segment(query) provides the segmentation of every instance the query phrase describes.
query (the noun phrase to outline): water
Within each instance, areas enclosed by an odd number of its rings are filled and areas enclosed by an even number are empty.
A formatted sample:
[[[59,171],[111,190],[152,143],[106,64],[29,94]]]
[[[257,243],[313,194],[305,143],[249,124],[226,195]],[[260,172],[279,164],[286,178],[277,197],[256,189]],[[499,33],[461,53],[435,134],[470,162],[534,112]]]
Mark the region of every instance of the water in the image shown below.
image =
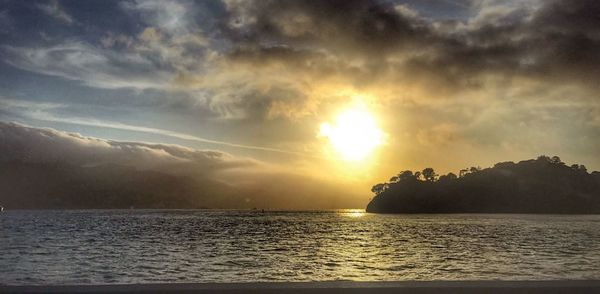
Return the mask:
[[[468,280],[491,279],[515,280],[548,279],[600,279],[600,216],[496,215],[384,215],[368,214],[358,211],[284,212],[224,211],[184,211],[178,210],[158,211],[98,210],[94,211],[6,211],[0,215],[0,284],[100,284],[123,283],[292,281],[353,280],[367,281],[386,280]]]

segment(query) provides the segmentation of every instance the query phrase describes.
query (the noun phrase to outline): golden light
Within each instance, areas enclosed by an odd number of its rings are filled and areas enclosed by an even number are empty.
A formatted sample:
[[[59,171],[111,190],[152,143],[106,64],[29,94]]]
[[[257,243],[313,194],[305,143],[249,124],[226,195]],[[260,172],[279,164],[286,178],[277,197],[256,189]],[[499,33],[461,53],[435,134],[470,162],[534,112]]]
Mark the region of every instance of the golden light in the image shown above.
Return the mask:
[[[340,210],[339,213],[344,216],[352,218],[356,218],[363,217],[365,214],[365,210],[361,209],[343,209],[345,210]]]
[[[341,112],[337,117],[333,123],[326,122],[321,125],[319,136],[328,138],[331,145],[344,160],[355,161],[363,159],[374,151],[376,147],[382,144],[383,137],[383,133],[378,127],[373,115],[370,114],[364,105],[358,104]]]

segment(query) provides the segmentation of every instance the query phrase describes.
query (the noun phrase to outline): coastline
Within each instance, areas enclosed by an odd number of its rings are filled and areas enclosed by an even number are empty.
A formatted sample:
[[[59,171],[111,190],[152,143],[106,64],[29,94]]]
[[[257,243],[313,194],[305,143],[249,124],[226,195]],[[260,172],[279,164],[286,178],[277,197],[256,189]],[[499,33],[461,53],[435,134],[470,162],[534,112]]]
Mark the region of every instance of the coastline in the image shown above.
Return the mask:
[[[85,285],[37,286],[0,286],[0,293],[138,293],[200,293],[204,294],[223,293],[303,293],[315,294],[336,293],[420,293],[424,294],[435,293],[540,293],[600,293],[600,280],[564,280],[562,281],[410,281],[388,282],[364,282],[342,281],[320,282],[271,282],[249,283],[184,283],[150,284]]]

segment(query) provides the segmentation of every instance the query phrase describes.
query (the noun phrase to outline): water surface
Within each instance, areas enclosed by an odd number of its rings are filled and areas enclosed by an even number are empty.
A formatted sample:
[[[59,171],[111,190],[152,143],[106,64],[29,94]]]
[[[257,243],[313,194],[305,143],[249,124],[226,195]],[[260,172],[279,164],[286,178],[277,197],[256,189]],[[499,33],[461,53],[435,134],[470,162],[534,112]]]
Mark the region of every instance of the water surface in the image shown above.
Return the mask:
[[[92,210],[88,211],[6,211],[0,215],[0,284],[100,284],[123,283],[192,282],[314,281],[347,280],[368,281],[391,280],[479,280],[600,279],[600,216],[500,215],[386,215],[368,214],[358,211],[281,212],[181,210]]]

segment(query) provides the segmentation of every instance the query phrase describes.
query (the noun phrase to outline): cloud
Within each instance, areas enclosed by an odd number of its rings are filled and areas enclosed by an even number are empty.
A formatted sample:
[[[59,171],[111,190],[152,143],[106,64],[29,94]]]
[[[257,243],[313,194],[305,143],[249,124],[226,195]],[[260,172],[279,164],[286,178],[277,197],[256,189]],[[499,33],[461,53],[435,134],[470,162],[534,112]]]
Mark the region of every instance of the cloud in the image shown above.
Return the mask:
[[[381,62],[386,55],[413,49],[420,45],[425,45],[431,34],[425,23],[415,17],[405,15],[408,8],[398,9],[394,6],[374,1],[257,1],[240,3],[239,1],[226,1],[231,16],[224,30],[229,33],[229,37],[237,46],[238,54],[247,48],[253,50],[253,53],[261,53],[266,58],[272,56],[281,60],[282,56],[279,51],[257,50],[253,48],[273,48],[275,43],[292,49],[291,52],[314,52],[337,56],[345,62],[365,62],[372,61]],[[326,58],[321,60],[327,62]]]
[[[8,10],[1,10],[0,13],[0,33],[9,33],[13,28],[13,24],[14,20],[12,18],[9,14]]]
[[[275,1],[224,1],[229,14],[220,22],[222,35],[229,46],[201,74],[190,71],[178,78],[179,86],[209,91],[212,109],[226,118],[276,119],[280,117],[292,119],[316,114],[318,108],[340,92],[369,93],[382,101],[411,99],[420,102],[436,103],[441,99],[450,99],[473,92],[483,95],[498,87],[530,88],[574,86],[580,87],[580,96],[586,97],[598,88],[594,80],[598,77],[600,40],[594,30],[596,19],[591,11],[600,11],[594,1],[579,1],[567,4],[558,1],[511,1],[505,2],[473,1],[470,6],[472,16],[464,20],[423,19],[410,5],[394,6],[381,1]]]
[[[5,61],[25,70],[61,77],[104,89],[129,88],[141,91],[149,89],[158,97],[188,111],[192,121],[201,120],[238,142],[253,142],[251,146],[293,146],[290,151],[312,143],[320,122],[325,121],[354,96],[370,97],[373,109],[389,127],[392,134],[406,132],[408,141],[429,144],[432,153],[437,143],[453,148],[459,143],[475,147],[490,146],[500,149],[507,145],[529,152],[552,146],[558,151],[586,152],[590,157],[578,161],[586,161],[598,154],[584,145],[597,141],[597,97],[600,62],[599,5],[597,1],[445,1],[437,3],[406,1],[401,5],[392,1],[288,1],[284,0],[211,2],[186,1],[166,2],[125,1],[119,7],[140,24],[128,31],[105,32],[96,42],[76,36],[62,40],[62,44],[6,46],[2,52]],[[513,132],[520,122],[529,126],[526,136],[517,136]],[[576,150],[566,146],[576,134],[584,138]],[[440,6],[452,6],[459,11],[447,16],[444,10],[431,12]],[[107,126],[134,129],[104,120],[92,121]],[[552,106],[568,102],[576,103],[587,107],[569,105],[559,109]],[[534,137],[535,133],[567,136],[558,140],[549,135]],[[173,95],[173,90],[186,94],[185,99]],[[585,121],[574,119],[573,112],[585,117]],[[553,120],[544,119],[552,113]],[[77,116],[63,117],[71,120]]]
[[[79,168],[107,168],[117,172],[119,166],[130,168],[134,170],[158,172],[170,176],[162,176],[166,181],[174,177],[190,179],[195,183],[204,183],[200,186],[192,185],[202,197],[213,197],[212,203],[217,203],[221,207],[254,207],[258,205],[267,205],[272,208],[295,208],[340,207],[355,206],[365,199],[352,192],[343,192],[331,183],[307,176],[276,166],[255,160],[231,155],[223,152],[210,150],[197,150],[177,145],[173,145],[115,141],[83,136],[76,133],[69,133],[46,128],[34,128],[15,123],[0,122],[0,168],[12,164],[53,164],[67,168],[71,166]],[[87,185],[97,185],[106,179],[93,178],[96,183],[87,183]],[[32,176],[21,181],[34,181],[36,177]],[[5,178],[0,172],[0,185]],[[108,182],[106,188],[115,189]],[[137,187],[129,187],[135,191]]]
[[[64,104],[52,103],[37,103],[24,100],[8,99],[0,97],[0,105],[8,109],[12,109],[7,113],[36,120],[64,123],[83,126],[89,126],[154,134],[192,142],[197,142],[210,144],[220,146],[224,146],[245,149],[279,153],[303,157],[318,157],[312,154],[262,146],[235,143],[209,139],[189,134],[163,129],[125,124],[112,121],[104,121],[91,118],[67,116],[58,116],[52,112],[68,107]]]
[[[194,9],[193,4],[189,2],[179,1],[169,1],[150,0],[146,1],[121,2],[121,6],[127,10],[133,12],[141,13],[143,20],[150,24],[159,28],[163,31],[172,34],[185,35],[195,28],[195,27],[191,13]]]
[[[431,89],[447,94],[483,88],[490,79],[531,79],[541,82],[550,80],[582,85],[595,89],[600,61],[598,50],[600,39],[594,28],[598,25],[597,13],[600,9],[597,2],[580,0],[567,3],[559,1],[510,1],[506,2],[472,1],[470,8],[473,15],[462,22],[422,18],[410,4],[396,5],[381,1],[235,1],[224,1],[226,14],[215,14],[209,39],[195,18],[199,4],[185,1],[166,2],[156,1],[142,1],[124,2],[121,6],[140,18],[147,26],[136,36],[110,34],[102,38],[103,50],[81,41],[71,41],[50,47],[34,48],[9,47],[11,64],[24,69],[81,81],[90,86],[109,88],[131,87],[141,89],[167,89],[175,83],[177,87],[189,87],[214,92],[244,90],[255,92],[266,84],[278,82],[292,90],[303,86],[334,81],[356,89],[385,88],[392,92],[404,88],[433,96]],[[130,50],[114,52],[106,49],[116,42],[126,43]],[[249,61],[254,69],[244,74],[230,69],[239,70]],[[49,63],[50,56],[57,62]]]
[[[185,147],[174,145],[153,144],[134,142],[119,142],[83,136],[79,134],[62,132],[52,129],[41,129],[29,127],[15,123],[0,122],[0,127],[2,138],[2,161],[20,160],[38,162],[66,161],[73,164],[84,165],[121,164],[146,169],[159,169],[165,165],[190,164],[204,167],[209,166],[215,170],[235,167],[250,166],[256,163],[251,160],[237,159],[226,153],[215,151],[198,151]]]
[[[51,0],[44,4],[38,4],[37,7],[39,9],[43,12],[49,16],[53,17],[67,24],[72,24],[74,21],[73,17],[70,15],[62,8],[57,0]]]
[[[267,62],[274,59],[294,65],[295,59],[267,49],[278,43],[294,50],[321,52],[323,56],[335,55],[346,64],[359,63],[359,72],[372,77],[370,83],[388,85],[394,82],[423,80],[434,83],[438,81],[444,87],[463,90],[468,89],[473,80],[484,80],[488,75],[539,79],[558,78],[571,83],[583,82],[588,86],[595,86],[589,75],[597,77],[598,53],[599,40],[594,28],[599,24],[594,16],[600,9],[595,1],[578,1],[567,3],[557,1],[493,4],[487,1],[480,2],[476,15],[452,30],[441,30],[435,24],[406,13],[406,9],[398,9],[377,1],[322,1],[318,3],[291,1],[262,1],[240,4],[234,1],[228,1],[231,16],[227,28],[232,39],[238,47],[234,59],[242,56],[240,51],[251,50],[253,59]],[[320,58],[320,64],[336,59]],[[294,22],[294,17],[311,20]],[[353,72],[339,71],[347,76]],[[292,25],[294,32],[287,27]]]
[[[224,146],[246,149],[280,153],[295,155],[305,157],[312,157],[311,155],[303,153],[267,147],[233,143],[203,138],[197,136],[161,129],[130,125],[120,123],[101,121],[93,119],[79,118],[65,118],[57,117],[47,113],[42,114],[38,113],[32,116],[34,119],[49,121],[67,123],[72,124],[124,130],[161,135],[178,139],[195,142],[205,143]]]
[[[422,129],[417,132],[416,137],[419,144],[426,145],[434,147],[443,147],[451,143],[455,139],[458,126],[452,124],[445,123],[437,125],[427,129]]]
[[[50,45],[42,45],[27,47],[8,45],[2,45],[2,57],[5,62],[23,70],[59,77],[69,80],[77,81],[92,87],[107,89],[117,89],[128,88],[138,90],[156,89],[166,91],[174,90],[176,86],[173,80],[189,71],[202,72],[206,55],[211,53],[207,50],[208,41],[199,29],[194,26],[190,16],[191,4],[184,5],[180,2],[142,1],[139,2],[123,2],[121,6],[127,11],[138,12],[143,24],[147,25],[134,35],[108,31],[95,42],[77,37],[64,39],[60,42],[54,42]]]
[[[22,69],[82,82],[90,86],[111,89],[125,88],[146,89],[164,88],[169,85],[171,77],[169,71],[169,65],[163,64],[158,60],[153,60],[149,56],[134,52],[124,53],[114,52],[94,47],[82,42],[69,42],[64,44],[43,48],[26,48],[4,45],[4,61],[14,66]]]

